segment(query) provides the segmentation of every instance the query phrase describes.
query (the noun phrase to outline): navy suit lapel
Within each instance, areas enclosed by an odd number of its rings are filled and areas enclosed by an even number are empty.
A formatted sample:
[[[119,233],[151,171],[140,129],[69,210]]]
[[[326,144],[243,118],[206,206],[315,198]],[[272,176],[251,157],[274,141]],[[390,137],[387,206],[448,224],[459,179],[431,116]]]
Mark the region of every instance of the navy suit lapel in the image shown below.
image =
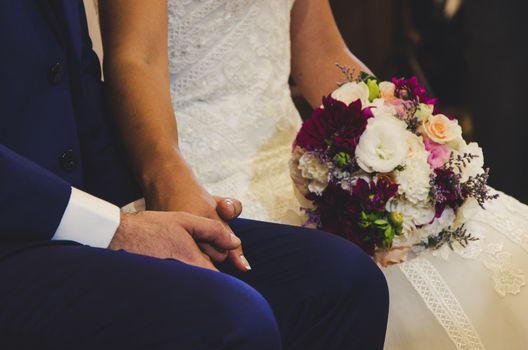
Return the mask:
[[[60,43],[65,48],[71,47],[74,50],[68,50],[69,52],[74,54],[75,58],[78,62],[81,60],[82,46],[82,39],[79,34],[82,33],[82,26],[84,6],[80,0],[37,0],[40,6],[43,14]]]
[[[83,41],[82,33],[84,33],[82,26],[85,25],[86,21],[84,14],[84,3],[80,0],[49,0],[56,3],[57,12],[64,29],[62,33],[65,35],[66,39],[73,49],[73,52],[77,63],[82,61]]]

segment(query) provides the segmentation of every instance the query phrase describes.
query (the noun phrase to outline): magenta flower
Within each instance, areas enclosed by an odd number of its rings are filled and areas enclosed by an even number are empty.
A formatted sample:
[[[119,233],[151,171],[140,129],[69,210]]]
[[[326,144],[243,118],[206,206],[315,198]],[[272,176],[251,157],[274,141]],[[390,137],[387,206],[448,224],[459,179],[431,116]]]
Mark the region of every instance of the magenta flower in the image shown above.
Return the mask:
[[[435,104],[437,101],[437,99],[428,97],[427,94],[426,89],[419,83],[417,78],[414,76],[409,79],[401,79],[393,78],[392,81],[396,86],[395,93],[396,97],[400,98],[404,100],[417,100],[422,103],[429,104]]]
[[[448,145],[444,144],[440,144],[433,141],[424,135],[423,136],[425,148],[429,153],[428,159],[428,163],[432,169],[436,169],[442,167],[449,159],[451,152],[449,149]]]

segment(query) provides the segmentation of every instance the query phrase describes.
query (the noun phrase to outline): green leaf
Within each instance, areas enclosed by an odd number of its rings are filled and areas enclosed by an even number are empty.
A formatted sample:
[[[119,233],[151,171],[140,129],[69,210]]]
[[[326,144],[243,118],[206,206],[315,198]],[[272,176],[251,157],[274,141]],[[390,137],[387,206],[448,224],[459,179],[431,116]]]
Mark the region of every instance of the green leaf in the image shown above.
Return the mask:
[[[388,222],[384,219],[377,219],[373,222],[378,226],[384,226],[388,224]]]
[[[380,96],[380,90],[378,86],[377,81],[374,79],[368,79],[367,81],[367,85],[369,89],[369,101],[372,102],[372,101]]]
[[[394,237],[392,226],[388,226],[385,230],[384,234],[385,238],[390,238],[392,241],[393,235]]]

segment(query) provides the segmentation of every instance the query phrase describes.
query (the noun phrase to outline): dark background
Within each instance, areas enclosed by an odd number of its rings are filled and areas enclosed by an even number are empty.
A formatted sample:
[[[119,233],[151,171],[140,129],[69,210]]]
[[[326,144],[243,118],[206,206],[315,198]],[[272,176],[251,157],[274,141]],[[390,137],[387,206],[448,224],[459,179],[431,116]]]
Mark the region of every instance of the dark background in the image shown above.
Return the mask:
[[[528,39],[524,33],[528,32],[527,4],[522,0],[371,0],[367,1],[345,0],[330,0],[339,27],[351,51],[357,56],[381,79],[389,79],[394,76],[417,76],[432,96],[439,98],[439,107],[444,114],[457,116],[464,130],[464,137],[469,141],[477,141],[484,150],[486,166],[491,168],[490,184],[528,204],[528,185],[525,180],[528,169]],[[300,97],[294,97],[303,117],[308,117],[312,111]]]

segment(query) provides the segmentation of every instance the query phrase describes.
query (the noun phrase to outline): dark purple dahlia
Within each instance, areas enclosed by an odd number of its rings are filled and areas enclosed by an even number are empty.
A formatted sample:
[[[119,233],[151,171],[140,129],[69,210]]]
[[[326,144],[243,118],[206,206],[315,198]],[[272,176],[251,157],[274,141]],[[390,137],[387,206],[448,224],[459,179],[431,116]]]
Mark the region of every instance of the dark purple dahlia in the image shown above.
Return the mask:
[[[433,182],[432,180],[433,187],[432,187],[435,204],[436,218],[440,217],[447,206],[455,209],[462,205],[466,197],[463,192],[460,182],[460,177],[454,173],[452,169],[445,167],[434,169]]]
[[[307,199],[313,200],[317,209],[314,211],[320,216],[320,228],[328,232],[342,237],[355,243],[367,252],[373,252],[375,248],[374,243],[366,240],[366,231],[358,225],[361,211],[360,203],[351,196],[350,192],[343,190],[339,184],[331,181],[321,196],[315,196]]]
[[[381,179],[376,182],[372,181],[368,182],[360,178],[352,189],[352,195],[355,200],[357,200],[363,210],[368,213],[384,212],[386,204],[391,198],[395,196],[398,190],[398,185],[385,180]]]
[[[307,198],[315,202],[317,208],[315,212],[319,216],[321,228],[326,231],[343,237],[355,243],[368,253],[372,255],[376,247],[380,243],[377,237],[369,237],[370,231],[359,225],[360,219],[362,213],[384,213],[386,202],[397,193],[398,186],[387,181],[383,180],[367,182],[367,181],[360,179],[352,189],[352,193],[342,189],[340,185],[333,182],[330,183],[321,196],[315,196]]]
[[[335,149],[335,153],[342,151],[353,154],[361,136],[365,129],[369,116],[362,111],[361,101],[357,100],[348,105],[329,96],[323,99],[323,107],[316,109],[313,113],[312,117],[304,122],[296,138],[294,145],[299,146],[309,151],[325,151],[329,147]]]

